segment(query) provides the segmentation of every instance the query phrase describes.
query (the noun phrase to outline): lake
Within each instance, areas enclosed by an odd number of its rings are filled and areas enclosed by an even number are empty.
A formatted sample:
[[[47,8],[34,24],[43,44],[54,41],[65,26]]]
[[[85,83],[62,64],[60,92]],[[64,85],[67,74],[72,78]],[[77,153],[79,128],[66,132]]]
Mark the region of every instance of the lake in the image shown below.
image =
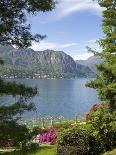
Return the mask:
[[[36,112],[32,112],[28,113],[25,114],[25,117],[34,118],[51,115],[57,116],[61,115],[65,117],[66,119],[70,119],[75,118],[75,115],[78,114],[83,114],[87,112],[91,107],[93,105],[100,102],[100,101],[95,90],[90,88],[86,88],[85,85],[87,81],[92,80],[90,79],[82,78],[79,78],[75,79],[19,79],[15,80],[18,83],[23,83],[26,85],[34,87],[36,86],[38,88],[39,94],[38,94],[33,98],[33,102],[35,103],[37,109]],[[4,97],[0,98],[0,102],[1,100],[3,104],[8,103],[6,104],[11,104],[9,103],[14,101],[13,100],[11,96],[7,97]],[[9,80],[12,81],[14,81],[13,80]]]

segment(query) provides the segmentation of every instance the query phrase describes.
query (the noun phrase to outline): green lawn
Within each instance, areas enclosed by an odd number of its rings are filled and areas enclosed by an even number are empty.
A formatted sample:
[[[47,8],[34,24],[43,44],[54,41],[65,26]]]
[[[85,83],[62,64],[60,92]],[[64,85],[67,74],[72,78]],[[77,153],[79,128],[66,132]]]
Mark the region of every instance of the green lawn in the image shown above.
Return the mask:
[[[45,145],[45,146],[41,146],[40,149],[34,155],[55,155],[56,153],[55,152],[56,152],[56,147],[52,145]],[[33,155],[33,154],[32,155]]]
[[[35,151],[37,152],[29,153],[24,154],[26,155],[55,155],[56,153],[56,146],[50,145],[44,145],[40,146],[39,150]],[[25,155],[19,151],[7,150],[5,150],[1,152],[1,151],[0,149],[0,154],[3,155]],[[107,152],[101,155],[116,155],[116,149],[113,150],[108,152]]]
[[[34,154],[30,154],[33,155],[55,155],[56,149],[56,147],[54,146],[42,146],[41,149]],[[116,149],[113,150],[105,153],[102,155],[116,155]]]
[[[4,150],[0,150],[0,154],[3,155],[54,155],[57,153],[55,153],[56,151],[56,147],[52,145],[41,145],[43,146],[39,146],[41,147],[36,151],[29,153],[22,153],[21,151],[17,150],[18,151],[14,150],[9,150],[11,149]]]

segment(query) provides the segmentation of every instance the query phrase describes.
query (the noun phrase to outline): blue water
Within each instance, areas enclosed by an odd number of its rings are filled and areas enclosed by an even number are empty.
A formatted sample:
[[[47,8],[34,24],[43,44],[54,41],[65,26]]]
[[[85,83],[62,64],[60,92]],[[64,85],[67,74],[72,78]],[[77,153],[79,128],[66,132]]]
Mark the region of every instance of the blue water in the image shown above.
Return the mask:
[[[68,119],[70,119],[74,118],[76,114],[83,114],[87,112],[91,107],[93,104],[97,103],[101,102],[100,101],[95,90],[90,88],[86,88],[85,85],[87,81],[91,80],[92,79],[80,78],[78,79],[20,79],[15,81],[18,83],[23,83],[26,85],[34,87],[36,86],[38,88],[39,94],[36,95],[32,100],[35,104],[37,109],[36,112],[26,113],[25,115],[26,117],[35,118],[42,116],[46,116],[51,115],[57,116],[61,115]],[[10,97],[3,97],[0,99],[2,102],[3,103],[9,103],[13,101],[14,100]]]

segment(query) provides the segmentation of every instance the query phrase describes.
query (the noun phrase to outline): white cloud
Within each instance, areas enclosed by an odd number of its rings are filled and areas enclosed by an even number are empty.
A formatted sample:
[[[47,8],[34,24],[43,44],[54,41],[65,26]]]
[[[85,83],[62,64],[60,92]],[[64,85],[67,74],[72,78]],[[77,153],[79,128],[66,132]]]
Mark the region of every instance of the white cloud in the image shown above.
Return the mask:
[[[102,50],[102,49],[96,41],[100,39],[93,39],[91,40],[85,41],[85,48],[87,46],[93,49],[94,50],[95,50],[99,52],[103,51]]]
[[[83,54],[78,54],[75,58],[75,60],[85,60],[94,55],[91,53],[81,53]]]
[[[74,46],[78,45],[76,44],[78,43],[67,43],[63,44],[52,42],[42,41],[39,43],[33,42],[32,45],[32,47],[30,47],[36,51],[50,49],[55,49],[55,50],[59,49],[63,49],[68,48]]]
[[[58,1],[59,3],[57,7],[58,12],[59,16],[59,18],[61,18],[69,15],[75,12],[88,10],[93,12],[99,15],[102,12],[103,8],[101,8],[96,0],[95,1],[91,0],[60,0]]]
[[[60,50],[61,52],[61,50],[65,52],[69,55],[73,57],[75,61],[76,60],[80,59],[83,60],[84,60],[88,58],[93,55],[92,53],[88,52],[87,48],[85,47],[88,46],[93,49],[99,51],[101,51],[100,47],[95,43],[96,41],[96,39],[93,39],[85,41],[78,43],[73,43],[75,42],[69,43],[59,43],[47,41],[46,40],[42,41],[39,43],[34,42],[32,43],[32,47],[30,47],[36,51],[40,51],[48,49],[56,50]]]
[[[32,46],[31,48],[36,51],[39,51],[47,49],[55,49],[56,48],[56,44],[51,42],[40,41],[42,42],[38,43],[34,42],[33,41]]]
[[[70,47],[75,46],[78,44],[76,43],[66,43],[68,44],[64,44],[60,45],[60,48],[66,48]]]
[[[87,46],[96,51],[101,52],[102,50],[98,44],[97,45],[96,40],[99,40],[97,39],[93,39],[91,40],[85,41],[79,44],[80,45],[77,51],[78,54],[77,54],[74,59],[76,60],[80,59],[83,60],[87,59],[91,56],[93,56],[93,53],[89,52],[88,51],[86,47],[87,47]],[[82,51],[80,52],[78,53],[78,51]]]
[[[50,12],[42,13],[41,12],[37,13],[37,16],[29,15],[28,14],[28,19],[29,23],[33,23],[35,20],[35,24],[36,24],[36,20],[39,24],[45,24],[55,21],[57,21],[63,18],[63,17],[70,16],[68,15],[72,14],[76,12],[83,11],[88,11],[92,13],[93,14],[95,14],[101,16],[103,9],[103,7],[100,7],[100,6],[97,1],[98,0],[55,0],[59,3],[57,5],[56,3],[56,8]]]
[[[97,39],[93,39],[91,40],[85,41],[85,43],[87,43],[91,44],[96,43]]]

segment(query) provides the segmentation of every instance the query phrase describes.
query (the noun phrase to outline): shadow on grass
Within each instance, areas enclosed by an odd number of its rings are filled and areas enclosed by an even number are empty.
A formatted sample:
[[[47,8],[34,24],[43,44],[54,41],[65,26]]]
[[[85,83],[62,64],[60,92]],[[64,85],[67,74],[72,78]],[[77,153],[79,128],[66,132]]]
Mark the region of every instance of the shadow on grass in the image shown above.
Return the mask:
[[[9,150],[0,152],[0,155],[29,155],[40,154],[44,155],[42,154],[51,153],[52,155],[51,151],[54,152],[54,150],[55,146],[50,146],[52,145],[48,146],[50,145],[44,145],[40,146],[38,149],[32,150],[27,150],[29,151],[23,150],[15,150],[11,151]]]
[[[52,145],[48,146],[50,145],[45,146],[47,145],[43,146],[45,145],[41,146],[40,146],[39,150],[42,151],[43,150],[47,151],[45,150],[50,150],[55,147]]]
[[[1,151],[0,154],[1,155],[27,155],[36,154],[36,153],[39,149],[38,147],[38,150],[33,150],[35,151],[30,150],[32,151],[28,150],[29,151],[24,150],[20,150],[6,151],[7,152],[3,151],[5,152]]]

